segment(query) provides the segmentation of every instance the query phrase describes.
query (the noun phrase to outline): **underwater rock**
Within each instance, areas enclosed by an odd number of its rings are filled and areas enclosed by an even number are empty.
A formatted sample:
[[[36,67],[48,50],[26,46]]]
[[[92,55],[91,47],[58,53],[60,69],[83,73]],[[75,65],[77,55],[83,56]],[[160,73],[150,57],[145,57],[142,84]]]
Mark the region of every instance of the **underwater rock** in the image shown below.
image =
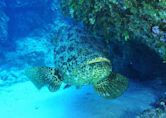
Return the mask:
[[[135,118],[166,118],[166,110],[161,110],[163,109],[155,108],[157,109],[146,110],[143,112],[141,113],[143,114],[141,114]]]
[[[12,65],[22,66],[27,64],[34,65],[39,65],[37,64],[44,65],[51,65],[52,61],[53,63],[53,58],[52,54],[53,52],[53,48],[52,46],[46,38],[42,37],[26,37],[26,38],[19,40],[16,43],[16,51],[7,53],[6,56],[6,61]],[[11,60],[11,57],[15,58],[15,59],[14,63],[12,58]]]
[[[151,105],[154,106],[156,108],[166,109],[166,93],[165,96],[160,98],[153,104]]]
[[[59,13],[58,8],[57,0],[51,1],[45,1],[41,0],[35,1],[24,0],[26,1],[14,0],[8,0],[6,1],[0,1],[0,11],[1,11],[5,8],[5,12],[6,13],[2,12],[5,16],[8,15],[9,21],[7,27],[8,29],[4,31],[6,31],[8,35],[7,39],[4,43],[0,43],[0,67],[3,68],[4,73],[0,73],[2,74],[5,73],[6,75],[1,79],[1,83],[3,83],[3,85],[8,83],[4,82],[5,78],[13,78],[11,77],[7,77],[11,75],[10,74],[5,68],[11,69],[13,66],[18,67],[20,68],[25,67],[28,65],[49,65],[51,66],[53,62],[53,58],[51,53],[53,53],[52,45],[50,44],[51,34],[52,33],[57,29],[57,23],[54,23],[54,20],[56,20],[55,16]],[[4,24],[6,23],[0,22],[0,24],[3,23],[0,26],[0,34],[4,32],[1,31],[1,26],[2,26],[6,25]],[[13,83],[18,82],[20,81],[14,80]],[[12,80],[11,82],[10,80],[10,85],[12,85]],[[62,24],[59,21],[58,24]],[[4,16],[0,15],[0,17]],[[2,36],[4,35],[0,35],[0,37]]]
[[[22,69],[18,69],[18,68],[13,67],[9,69],[1,68],[0,69],[0,87],[3,87],[12,85],[16,83],[27,81],[27,79],[25,75],[22,73],[24,73]]]
[[[136,118],[166,118],[166,96],[161,98],[160,98],[153,104],[153,108],[151,109],[146,110],[139,114]]]
[[[23,68],[27,67],[29,65],[49,65],[51,66],[53,62],[53,49],[52,45],[48,42],[48,37],[25,37],[27,38],[17,40],[16,43],[16,50],[8,52],[6,52],[4,56],[4,60],[1,60],[3,64],[0,67],[0,87],[6,86],[10,86],[16,83],[18,83],[23,82],[28,80],[24,73],[24,69]]]
[[[50,41],[52,37],[52,34],[56,28],[54,24],[50,25],[50,23],[47,27],[46,25],[45,28],[39,28],[30,33],[27,37],[16,39],[15,44],[16,42],[15,49],[11,51],[1,52],[0,53],[0,62],[1,74],[0,72],[1,77],[0,81],[1,85],[0,86],[6,86],[12,85],[15,83],[25,81],[27,80],[27,77],[21,77],[25,74],[22,72],[21,72],[23,69],[29,65],[47,65],[52,66],[53,64],[53,47]],[[12,76],[15,75],[13,71],[12,71],[14,66],[15,67],[18,69],[15,69],[16,74],[19,74],[19,76],[15,77]],[[11,69],[12,73],[11,75],[10,71]],[[18,77],[19,79],[16,78]],[[13,60],[14,58],[14,62]]]
[[[156,79],[160,80],[160,79],[164,81],[166,77],[166,64],[163,64],[162,60],[155,51],[150,48],[145,44],[138,41],[130,40],[130,41],[123,43],[120,41],[111,41],[110,46],[110,52],[113,68],[114,71],[121,73],[129,78],[136,80],[146,81],[149,80],[151,81]],[[160,86],[156,86],[156,88],[158,87]]]
[[[112,0],[108,1],[94,0],[81,0],[77,1],[73,0],[62,0],[61,3],[62,10],[64,14],[84,23],[91,32],[103,35],[106,37],[106,40],[117,40],[121,41],[136,40],[145,44],[158,53],[158,55],[162,58],[165,63],[166,59],[166,44],[160,36],[154,36],[152,31],[152,27],[157,26],[159,27],[160,31],[165,32],[166,32],[166,23],[162,22],[166,20],[166,15],[165,8],[166,4],[165,0],[155,1],[149,2],[145,0],[141,1],[133,0],[134,1],[126,0]]]

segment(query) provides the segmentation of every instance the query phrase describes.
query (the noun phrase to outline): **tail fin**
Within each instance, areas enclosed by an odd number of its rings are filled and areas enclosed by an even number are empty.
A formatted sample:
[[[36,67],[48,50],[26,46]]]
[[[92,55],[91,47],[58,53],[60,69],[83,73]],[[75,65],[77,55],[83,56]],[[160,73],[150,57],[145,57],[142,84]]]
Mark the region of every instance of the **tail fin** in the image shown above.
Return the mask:
[[[107,98],[112,99],[118,97],[124,93],[124,92],[128,87],[128,79],[125,77],[117,73],[111,73],[110,77],[100,82],[95,85],[94,86],[94,87],[96,91],[99,95],[104,97]]]
[[[49,90],[51,91],[55,91],[60,88],[61,82],[61,78],[60,80],[59,76],[55,75],[57,74],[57,70],[53,68],[47,67],[31,67],[33,68],[26,69],[25,73],[26,75],[38,89],[41,89],[43,86],[48,85]]]

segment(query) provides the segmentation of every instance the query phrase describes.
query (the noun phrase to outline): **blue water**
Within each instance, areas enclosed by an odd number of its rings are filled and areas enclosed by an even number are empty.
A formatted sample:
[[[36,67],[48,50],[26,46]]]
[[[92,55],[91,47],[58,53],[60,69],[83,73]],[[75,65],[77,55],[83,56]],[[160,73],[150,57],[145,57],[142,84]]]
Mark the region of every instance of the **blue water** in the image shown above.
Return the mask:
[[[159,97],[164,95],[166,91],[165,83],[166,73],[166,65],[164,65],[159,57],[151,50],[138,42],[129,42],[129,44],[121,44],[118,42],[112,42],[110,45],[110,52],[114,71],[120,73],[129,78],[129,87],[123,95],[114,100],[105,99],[97,95],[91,86],[86,86],[80,89],[73,87],[59,90],[58,92],[52,93],[45,88],[38,90],[27,78],[24,73],[24,69],[30,66],[42,65],[53,66],[53,46],[51,41],[52,35],[56,33],[64,23],[76,26],[83,27],[82,23],[74,21],[75,20],[62,15],[59,6],[58,0],[37,0],[33,1],[29,0],[0,0],[0,118],[134,118],[142,111],[152,108],[151,104],[155,102]]]

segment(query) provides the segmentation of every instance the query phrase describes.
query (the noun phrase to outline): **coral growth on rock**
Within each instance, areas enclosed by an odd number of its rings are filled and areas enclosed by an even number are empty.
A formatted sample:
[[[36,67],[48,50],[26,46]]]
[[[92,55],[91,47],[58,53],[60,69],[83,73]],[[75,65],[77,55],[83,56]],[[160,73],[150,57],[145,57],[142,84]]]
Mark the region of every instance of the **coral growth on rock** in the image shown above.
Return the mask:
[[[98,33],[105,36],[107,41],[108,40],[118,40],[122,41],[133,40],[139,40],[139,41],[144,43],[148,46],[154,50],[161,56],[165,62],[166,60],[166,41],[165,43],[166,37],[165,35],[166,31],[166,1],[164,0],[154,0],[150,2],[146,0],[139,1],[137,0],[101,0],[76,0],[78,1],[72,0],[62,0],[61,4],[63,12],[66,15],[76,19],[76,20],[81,21],[88,27],[88,29],[94,33]]]
[[[139,114],[136,118],[165,118],[166,116],[166,97],[161,97],[163,98],[159,98],[153,105],[153,108],[151,109],[146,110]]]

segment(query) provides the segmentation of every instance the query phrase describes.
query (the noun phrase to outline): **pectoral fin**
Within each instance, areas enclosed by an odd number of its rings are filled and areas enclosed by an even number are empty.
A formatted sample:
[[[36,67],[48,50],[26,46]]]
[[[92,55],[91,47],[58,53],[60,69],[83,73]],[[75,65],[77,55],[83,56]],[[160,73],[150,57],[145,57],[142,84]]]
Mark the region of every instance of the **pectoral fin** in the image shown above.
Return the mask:
[[[38,89],[40,89],[44,86],[46,86],[44,85],[48,86],[48,89],[53,92],[54,91],[58,90],[60,87],[62,83],[62,79],[60,75],[59,74],[58,70],[54,69],[56,68],[46,67],[34,67],[27,69],[25,72],[26,75]]]
[[[99,82],[94,85],[94,88],[99,95],[103,97],[112,99],[118,97],[124,93],[124,92],[128,87],[128,79],[125,77],[117,73],[111,73],[111,76],[110,74],[109,78],[106,79]]]

